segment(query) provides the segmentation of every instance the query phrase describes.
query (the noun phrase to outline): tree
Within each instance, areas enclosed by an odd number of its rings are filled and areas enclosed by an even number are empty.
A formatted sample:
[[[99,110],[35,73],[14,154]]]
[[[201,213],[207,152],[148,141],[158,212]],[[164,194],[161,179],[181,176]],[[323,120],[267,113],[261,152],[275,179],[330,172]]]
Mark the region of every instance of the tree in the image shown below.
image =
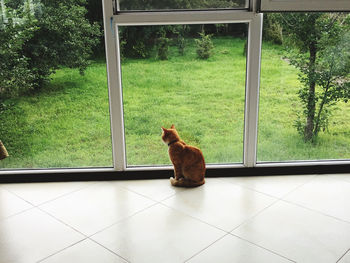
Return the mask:
[[[349,18],[347,15],[318,13],[298,13],[294,14],[284,14],[280,16],[280,22],[285,33],[294,44],[297,49],[296,53],[290,52],[288,58],[291,64],[300,70],[299,79],[303,86],[299,89],[299,96],[303,106],[303,110],[296,122],[296,126],[298,130],[303,136],[305,141],[315,141],[320,131],[327,128],[330,110],[330,106],[334,105],[340,100],[347,101],[350,96],[349,86],[350,60],[350,43],[348,22]]]
[[[30,66],[36,76],[36,83],[41,87],[44,81],[48,80],[49,75],[61,66],[73,68],[78,68],[82,75],[89,64],[89,58],[92,53],[92,49],[98,42],[98,37],[100,33],[99,27],[97,23],[91,24],[85,17],[87,11],[85,7],[86,0],[42,0],[42,14],[38,20],[38,25],[39,29],[25,46],[23,51],[26,56],[30,58]]]
[[[12,10],[13,9],[7,10],[2,9],[2,19],[0,25],[0,105],[6,97],[14,96],[26,90],[30,90],[34,88],[34,76],[31,71],[29,65],[29,58],[23,55],[23,49],[29,39],[33,37],[38,28],[36,25],[36,21],[31,15],[28,8],[17,9],[17,15],[23,17],[22,23],[18,23],[17,18]]]
[[[2,74],[0,80],[0,93],[13,96],[18,94],[20,90],[29,90],[35,88],[40,88],[44,86],[43,84],[49,80],[51,74],[57,69],[63,66],[74,68],[78,68],[82,75],[89,63],[89,58],[92,52],[92,48],[97,44],[100,31],[97,24],[90,24],[85,17],[86,13],[85,0],[42,0],[41,2],[32,0],[20,1],[14,1],[6,0],[4,4],[7,17],[6,22],[5,19],[0,27],[1,44],[0,65]]]

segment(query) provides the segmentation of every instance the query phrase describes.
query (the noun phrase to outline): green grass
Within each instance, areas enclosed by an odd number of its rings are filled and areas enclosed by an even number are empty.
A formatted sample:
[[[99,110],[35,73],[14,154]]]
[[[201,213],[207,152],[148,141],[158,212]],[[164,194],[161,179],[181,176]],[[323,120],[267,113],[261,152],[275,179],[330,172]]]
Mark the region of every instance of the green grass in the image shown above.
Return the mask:
[[[108,95],[105,62],[94,62],[87,70],[85,76],[80,76],[77,70],[61,69],[54,75],[50,85],[41,91],[29,96],[24,96],[19,99],[4,102],[13,105],[10,109],[4,112],[1,117],[2,125],[0,125],[0,137],[9,152],[10,157],[0,162],[0,167],[7,168],[38,168],[71,167],[112,166],[111,139],[110,133]]]
[[[244,42],[240,39],[224,38],[214,39],[215,50],[213,56],[208,60],[197,60],[193,41],[189,41],[185,55],[180,57],[175,47],[171,47],[168,61],[159,61],[154,56],[148,60],[125,59],[122,64],[123,90],[127,159],[129,165],[169,164],[167,148],[161,141],[161,126],[169,127],[174,123],[184,141],[202,148],[207,163],[222,163],[243,162],[243,140],[246,58],[242,55]],[[0,168],[35,168],[112,166],[112,156],[109,117],[108,94],[106,79],[106,66],[104,61],[96,61],[87,70],[85,76],[80,76],[77,70],[65,68],[57,71],[50,85],[41,91],[34,94],[4,102],[13,105],[0,116],[0,138],[5,144],[11,156],[0,162]],[[262,56],[261,87],[260,95],[258,161],[308,160],[321,159],[345,159],[350,157],[350,104],[339,103],[334,111],[328,132],[321,133],[315,145],[304,143],[293,126],[297,110],[300,106],[297,95],[298,87],[297,70],[282,59],[282,48],[264,42]]]
[[[168,164],[167,147],[160,141],[161,126],[169,127],[172,123],[177,127],[180,135],[186,142],[201,148],[208,163],[217,163],[242,162],[243,152],[244,101],[245,93],[245,76],[246,60],[242,53],[244,41],[239,39],[222,38],[214,40],[215,54],[207,61],[197,59],[193,42],[188,43],[185,56],[178,55],[177,49],[173,46],[170,51],[170,59],[166,61],[160,61],[155,59],[143,60],[128,60],[122,63],[125,121],[127,161],[129,165],[152,164]]]
[[[340,102],[333,109],[328,131],[320,133],[316,143],[314,144],[304,142],[293,125],[297,117],[297,113],[301,106],[297,93],[300,86],[297,76],[298,71],[282,59],[282,51],[277,47],[268,43],[263,43],[260,98],[259,123],[258,150],[258,161],[277,161],[300,160],[337,159],[350,159],[350,121],[350,104]]]

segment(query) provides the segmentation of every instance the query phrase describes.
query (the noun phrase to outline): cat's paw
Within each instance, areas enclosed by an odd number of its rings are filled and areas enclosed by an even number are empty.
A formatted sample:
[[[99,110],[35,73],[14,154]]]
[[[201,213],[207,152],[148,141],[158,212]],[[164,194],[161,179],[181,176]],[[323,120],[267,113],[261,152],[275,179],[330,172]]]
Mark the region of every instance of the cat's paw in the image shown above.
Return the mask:
[[[170,177],[170,181],[173,186],[176,182],[176,179],[174,177]]]

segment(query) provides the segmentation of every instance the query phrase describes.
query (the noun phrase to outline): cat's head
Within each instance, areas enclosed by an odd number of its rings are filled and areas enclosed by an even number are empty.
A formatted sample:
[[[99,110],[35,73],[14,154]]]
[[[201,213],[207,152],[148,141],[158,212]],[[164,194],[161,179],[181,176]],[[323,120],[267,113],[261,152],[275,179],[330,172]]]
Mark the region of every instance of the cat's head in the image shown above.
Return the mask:
[[[180,140],[180,138],[175,128],[174,124],[173,124],[170,129],[165,129],[167,128],[162,127],[162,139],[165,144],[168,144],[173,141]]]

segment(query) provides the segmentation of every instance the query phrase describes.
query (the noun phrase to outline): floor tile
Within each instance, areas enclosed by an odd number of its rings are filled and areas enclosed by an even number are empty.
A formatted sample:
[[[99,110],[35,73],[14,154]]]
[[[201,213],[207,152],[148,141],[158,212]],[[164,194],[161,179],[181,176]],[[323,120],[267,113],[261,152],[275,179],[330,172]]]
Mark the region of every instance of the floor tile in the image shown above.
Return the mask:
[[[332,179],[342,180],[345,181],[350,182],[350,174],[330,174],[328,175],[324,175],[322,176],[327,176]]]
[[[349,251],[336,263],[350,263],[350,248]]]
[[[273,205],[245,224],[232,232],[234,234],[258,245],[268,249],[297,262],[315,262],[319,263],[324,262],[334,262],[342,256],[349,247],[350,241],[350,224],[286,202],[280,201]]]
[[[10,192],[3,188],[0,188],[0,220],[10,216],[26,210],[32,208],[33,206],[23,200]]]
[[[44,260],[39,263],[123,263],[128,262],[106,249],[92,241],[87,239],[82,241]]]
[[[82,188],[95,184],[97,182],[55,182],[53,183],[31,183],[9,184],[3,185],[4,188],[8,190],[34,205],[39,205],[43,203],[54,199]]]
[[[73,230],[69,227],[59,222],[45,213],[36,208],[34,208],[27,211],[0,221],[0,263],[27,263],[36,262],[41,259],[62,249],[75,243],[84,238],[82,235]]]
[[[317,178],[306,184],[302,186],[295,191],[288,195],[283,199],[303,206],[312,209],[316,210],[328,215],[350,222],[350,182],[338,180],[334,180],[328,177],[324,176],[318,176]]]
[[[143,262],[162,263],[183,262],[209,245],[226,234],[224,232],[160,204],[156,205],[93,236],[92,239],[103,245],[129,261],[135,263]]]
[[[151,200],[118,186],[118,183],[112,182],[106,182],[78,191],[40,206],[44,210],[86,235],[91,235],[114,223],[139,211],[155,203]]]
[[[161,201],[175,194],[184,190],[183,188],[173,187],[171,186],[170,181],[169,179],[159,179],[155,180],[132,180],[120,181],[119,184],[124,187],[130,190],[148,197],[156,201]]]
[[[213,244],[190,260],[187,262],[194,263],[211,263],[215,262],[226,263],[241,263],[239,262],[246,263],[289,263],[293,261],[291,261],[253,244],[231,235],[228,235]]]
[[[316,176],[312,175],[284,175],[282,176],[251,176],[241,177],[219,178],[222,180],[244,186],[255,190],[275,197],[280,198],[296,188],[311,180]]]
[[[267,207],[277,200],[277,199],[271,197],[242,187],[231,184],[212,178],[208,178],[203,186],[196,188],[186,189],[186,191],[181,192],[163,202],[166,205],[217,227],[226,231],[231,231],[246,220]]]

